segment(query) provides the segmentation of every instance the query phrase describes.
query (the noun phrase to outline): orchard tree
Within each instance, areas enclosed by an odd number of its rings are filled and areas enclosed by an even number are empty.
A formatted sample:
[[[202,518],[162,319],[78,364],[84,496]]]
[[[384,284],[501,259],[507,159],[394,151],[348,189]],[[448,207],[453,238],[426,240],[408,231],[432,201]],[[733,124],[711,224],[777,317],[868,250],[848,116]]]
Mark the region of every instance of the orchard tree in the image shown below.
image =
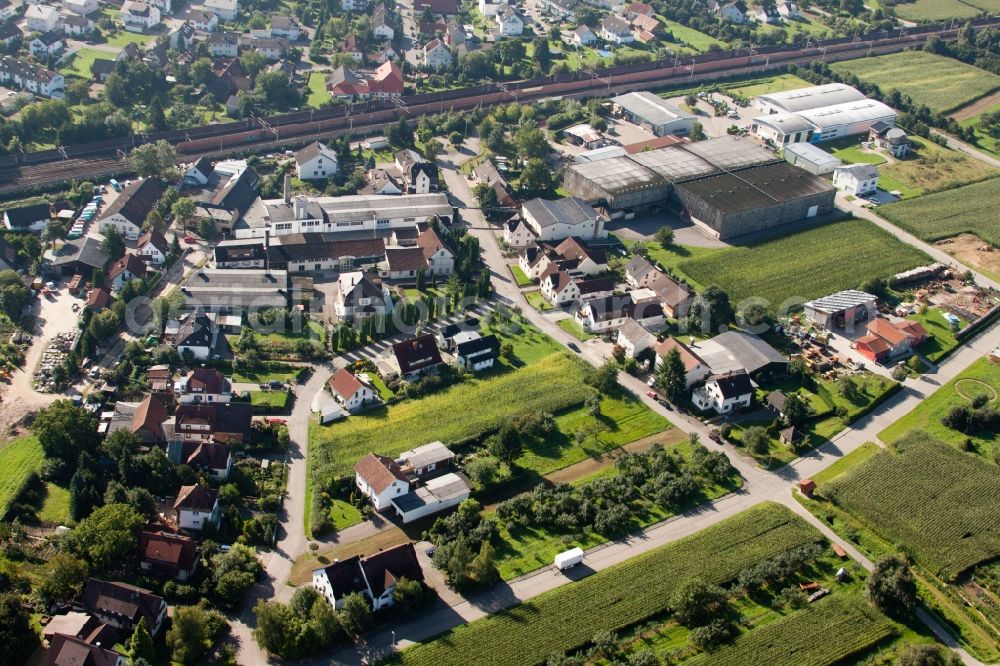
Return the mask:
[[[898,555],[889,555],[878,560],[866,583],[866,595],[877,607],[888,614],[898,617],[911,616],[917,607],[918,601],[916,585],[906,560]]]

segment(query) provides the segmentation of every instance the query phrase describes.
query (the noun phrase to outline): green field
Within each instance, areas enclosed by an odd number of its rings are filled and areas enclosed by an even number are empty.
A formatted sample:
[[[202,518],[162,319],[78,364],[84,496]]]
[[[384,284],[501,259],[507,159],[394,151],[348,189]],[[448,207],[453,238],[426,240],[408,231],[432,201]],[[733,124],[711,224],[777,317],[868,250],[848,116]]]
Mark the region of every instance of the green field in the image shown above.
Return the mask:
[[[262,383],[272,381],[287,382],[285,383],[294,382],[303,368],[280,363],[263,363],[259,369],[251,371],[246,369],[234,371],[232,375],[233,382],[244,383]]]
[[[40,470],[44,459],[44,455],[41,446],[33,436],[24,436],[11,441],[0,448],[0,518],[6,512],[8,505],[22,488],[25,481],[32,473]]]
[[[877,167],[880,175],[879,188],[889,191],[898,191],[903,199],[911,198],[922,195],[926,192],[934,192],[962,186],[996,176],[999,171],[964,153],[947,148],[919,137],[911,137],[912,150],[907,158]]]
[[[878,438],[886,443],[892,443],[914,429],[922,430],[936,439],[957,446],[962,446],[967,438],[972,440],[974,449],[989,460],[993,449],[1000,441],[1000,434],[981,432],[966,435],[947,427],[940,421],[953,407],[970,404],[970,399],[979,393],[994,397],[991,403],[994,407],[1000,407],[1000,401],[996,397],[1000,387],[1000,365],[982,358],[944,385],[895,423],[879,433]]]
[[[964,233],[971,233],[996,246],[1000,246],[1000,218],[995,214],[1000,208],[1000,177],[962,187],[931,194],[909,201],[903,201],[881,206],[877,210],[880,216],[926,241],[934,241]]]
[[[91,67],[96,59],[113,59],[113,54],[98,50],[83,47],[79,49],[72,55],[67,63],[60,67],[59,72],[65,76],[75,76],[89,80],[92,78]]]
[[[69,508],[70,496],[69,490],[50,482],[46,483],[45,494],[41,509],[37,513],[37,517],[44,525],[67,525],[71,521]]]
[[[792,300],[799,303],[844,289],[854,289],[870,278],[885,277],[929,262],[929,258],[921,252],[904,244],[872,223],[857,218],[828,224],[751,246],[735,247],[713,252],[704,257],[679,262],[679,269],[696,283],[703,285],[716,284],[728,292],[731,301],[735,304],[748,297],[762,297],[775,309]]]
[[[943,318],[943,310],[933,307],[922,314],[918,313],[907,318],[917,321],[927,330],[931,337],[918,348],[918,352],[934,363],[938,363],[958,346],[959,342],[947,321]],[[959,330],[965,327],[966,323],[961,321]]]
[[[306,106],[312,108],[319,108],[331,99],[330,94],[326,86],[326,72],[310,72],[307,87],[309,94],[306,101]]]
[[[290,393],[286,391],[281,390],[277,391],[250,391],[251,403],[254,408],[254,413],[278,413],[286,410],[290,399]]]
[[[682,42],[698,52],[707,52],[711,46],[715,45],[722,49],[728,48],[728,44],[711,36],[689,27],[663,17],[658,17],[664,25],[664,31],[671,33],[676,40]]]
[[[904,19],[917,22],[928,21],[939,21],[953,18],[964,19],[977,17],[981,12],[979,8],[984,0],[916,0],[912,2],[901,3],[894,6],[896,15]]]
[[[523,293],[525,299],[530,306],[537,310],[542,312],[554,309],[553,305],[547,301],[543,294],[538,290],[532,290]]]
[[[734,84],[725,86],[726,90],[746,98],[801,88],[810,87],[810,83],[791,74],[782,74],[752,82]]]
[[[673,592],[688,580],[697,578],[719,584],[729,582],[750,565],[801,545],[821,541],[819,533],[784,507],[768,503],[757,506],[687,538],[632,558],[623,563],[488,617],[457,628],[434,641],[408,649],[390,658],[389,662],[418,666],[463,666],[483,662],[484,655],[489,655],[489,662],[506,666],[529,666],[543,661],[551,654],[577,648],[589,642],[598,631],[622,629],[667,610]]]
[[[880,451],[851,470],[818,488],[822,495],[830,498],[835,504],[860,520],[884,538],[903,547],[935,574],[950,580],[973,566],[1000,556],[1000,522],[996,518],[996,502],[1000,494],[1000,468],[971,455],[962,452],[919,431],[914,431],[895,442],[893,451]]]
[[[829,596],[798,612],[781,618],[753,631],[742,634],[731,644],[686,662],[692,666],[825,666],[833,664],[864,651],[896,633],[893,624],[883,615],[860,596],[850,595]]]
[[[409,448],[437,440],[450,444],[463,441],[499,427],[515,414],[544,411],[555,412],[581,404],[593,390],[582,383],[583,367],[580,361],[561,352],[521,368],[482,378],[471,379],[428,396],[373,410],[328,426],[311,425],[309,459],[312,470],[320,469],[334,477],[349,474],[354,463],[370,451],[385,455],[397,454]]]
[[[950,58],[921,51],[909,51],[847,61],[831,65],[832,69],[841,74],[852,74],[869,83],[877,84],[885,94],[894,89],[912,98],[915,103],[927,105],[934,112],[947,113],[963,106],[1000,88],[1000,76]]]
[[[343,500],[335,499],[331,502],[330,512],[330,521],[334,529],[338,531],[361,522],[363,518],[361,512],[353,505]]]

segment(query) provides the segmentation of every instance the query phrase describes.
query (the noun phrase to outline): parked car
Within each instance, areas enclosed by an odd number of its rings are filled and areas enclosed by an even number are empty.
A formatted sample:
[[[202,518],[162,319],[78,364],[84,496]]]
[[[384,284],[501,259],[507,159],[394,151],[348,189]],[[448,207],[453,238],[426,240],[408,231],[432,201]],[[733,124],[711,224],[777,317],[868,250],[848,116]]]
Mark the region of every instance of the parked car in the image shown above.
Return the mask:
[[[580,350],[579,346],[572,342],[567,343],[568,348],[577,353],[581,353],[581,348]]]
[[[709,435],[709,439],[715,442],[720,444],[722,443],[722,439],[718,432],[714,430],[710,430]]]
[[[646,395],[651,398],[655,400],[658,400],[658,394],[654,391],[651,390],[646,392]]]
[[[285,383],[275,380],[271,380],[273,381],[268,382],[268,387],[273,390],[277,390],[281,389],[285,387]]]

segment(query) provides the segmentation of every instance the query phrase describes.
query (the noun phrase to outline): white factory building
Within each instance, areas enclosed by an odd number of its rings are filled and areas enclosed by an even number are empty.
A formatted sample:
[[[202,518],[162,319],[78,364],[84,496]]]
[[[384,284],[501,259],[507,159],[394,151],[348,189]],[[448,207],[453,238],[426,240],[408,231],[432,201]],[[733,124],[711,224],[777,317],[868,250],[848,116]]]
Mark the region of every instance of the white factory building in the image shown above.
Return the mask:
[[[864,100],[866,96],[853,87],[839,83],[826,84],[762,95],[755,98],[755,108],[767,114],[794,113],[834,105]]]

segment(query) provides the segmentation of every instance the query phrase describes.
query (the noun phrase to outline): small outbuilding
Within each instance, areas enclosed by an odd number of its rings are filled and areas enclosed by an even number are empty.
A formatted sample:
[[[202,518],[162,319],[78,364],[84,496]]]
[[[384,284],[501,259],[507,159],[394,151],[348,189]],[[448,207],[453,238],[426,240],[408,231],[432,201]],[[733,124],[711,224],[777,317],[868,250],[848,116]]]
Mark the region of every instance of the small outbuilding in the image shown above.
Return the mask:
[[[816,483],[811,479],[803,479],[799,484],[799,490],[804,496],[809,497],[812,495],[816,488]]]
[[[786,145],[783,151],[784,159],[791,164],[800,168],[814,175],[821,176],[833,173],[834,169],[842,164],[841,160],[814,144],[803,142]]]
[[[825,329],[840,328],[857,323],[866,321],[877,312],[876,304],[877,296],[857,290],[846,290],[805,303],[804,310],[806,318],[818,327]]]

